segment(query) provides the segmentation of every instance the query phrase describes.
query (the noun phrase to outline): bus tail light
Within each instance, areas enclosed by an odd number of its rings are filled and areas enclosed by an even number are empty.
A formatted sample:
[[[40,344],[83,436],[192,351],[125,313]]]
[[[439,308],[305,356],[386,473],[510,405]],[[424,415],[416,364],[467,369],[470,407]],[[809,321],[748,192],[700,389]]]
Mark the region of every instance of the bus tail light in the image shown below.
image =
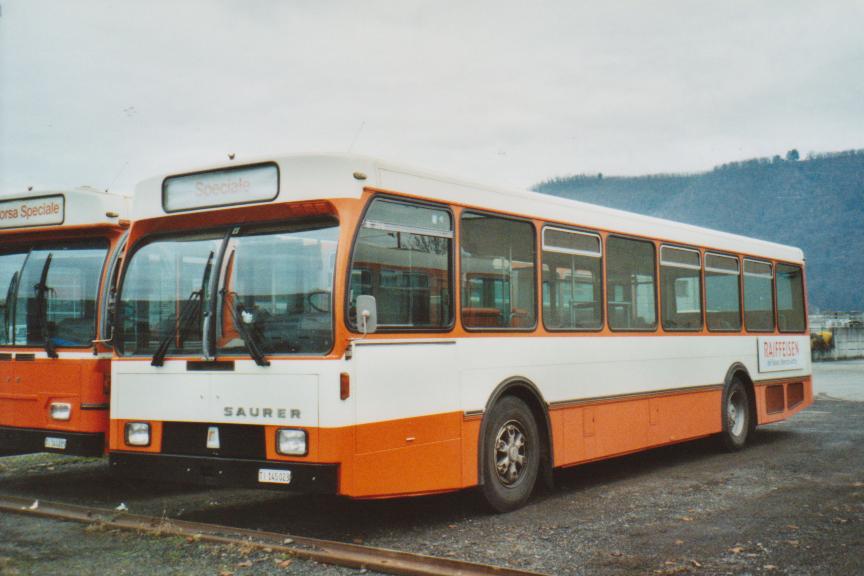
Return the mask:
[[[347,400],[350,396],[350,377],[348,373],[340,373],[340,400]]]
[[[55,420],[66,421],[70,420],[71,416],[71,404],[67,403],[61,403],[55,402],[50,404],[50,414],[51,418]]]
[[[127,445],[131,446],[146,447],[150,445],[150,424],[143,422],[130,422],[125,424],[125,440]]]
[[[303,456],[307,454],[307,435],[304,430],[294,429],[278,429],[276,433],[276,450],[279,454],[297,456]]]

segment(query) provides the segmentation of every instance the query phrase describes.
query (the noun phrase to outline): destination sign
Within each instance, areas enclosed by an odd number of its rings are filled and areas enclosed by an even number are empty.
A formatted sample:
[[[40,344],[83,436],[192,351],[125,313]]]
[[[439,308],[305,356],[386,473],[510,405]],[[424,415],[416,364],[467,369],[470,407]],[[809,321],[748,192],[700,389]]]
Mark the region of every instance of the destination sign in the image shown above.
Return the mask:
[[[279,171],[274,163],[263,164],[196,173],[166,178],[163,183],[163,207],[166,212],[172,212],[271,201],[279,195]]]
[[[65,216],[65,197],[61,194],[48,196],[14,199],[0,201],[0,229],[20,228],[63,224]]]

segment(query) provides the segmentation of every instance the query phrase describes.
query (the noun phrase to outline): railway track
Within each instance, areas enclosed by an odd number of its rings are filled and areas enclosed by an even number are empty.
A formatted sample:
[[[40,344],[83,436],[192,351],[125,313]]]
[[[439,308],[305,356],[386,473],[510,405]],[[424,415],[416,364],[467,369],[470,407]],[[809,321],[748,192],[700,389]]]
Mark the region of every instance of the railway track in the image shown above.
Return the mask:
[[[0,511],[38,517],[100,525],[105,527],[163,535],[172,535],[213,543],[243,546],[287,554],[316,562],[370,570],[383,573],[414,576],[538,576],[538,573],[419,554],[271,532],[260,531],[210,524],[132,514],[126,512],[36,500],[10,496],[0,496]]]

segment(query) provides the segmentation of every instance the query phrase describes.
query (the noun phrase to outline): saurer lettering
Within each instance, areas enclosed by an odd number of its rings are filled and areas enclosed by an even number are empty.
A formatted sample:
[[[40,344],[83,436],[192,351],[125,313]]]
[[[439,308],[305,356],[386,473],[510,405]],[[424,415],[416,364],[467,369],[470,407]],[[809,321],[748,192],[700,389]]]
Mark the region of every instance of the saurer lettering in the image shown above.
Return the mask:
[[[291,419],[297,419],[301,418],[301,411],[298,409],[276,408],[251,407],[233,406],[225,406],[223,410],[224,416],[229,418],[233,417],[240,418],[247,417],[260,418]]]

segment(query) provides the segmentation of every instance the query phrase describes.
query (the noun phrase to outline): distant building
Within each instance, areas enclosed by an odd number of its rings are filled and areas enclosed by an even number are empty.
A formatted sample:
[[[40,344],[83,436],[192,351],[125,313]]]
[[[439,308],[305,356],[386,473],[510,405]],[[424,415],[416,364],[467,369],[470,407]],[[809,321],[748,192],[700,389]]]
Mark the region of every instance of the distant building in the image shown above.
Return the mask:
[[[826,360],[839,360],[864,358],[864,312],[825,312],[827,313],[809,315],[812,357],[814,361]]]
[[[828,312],[809,315],[810,332],[819,332],[835,328],[858,327],[864,327],[864,312]]]

